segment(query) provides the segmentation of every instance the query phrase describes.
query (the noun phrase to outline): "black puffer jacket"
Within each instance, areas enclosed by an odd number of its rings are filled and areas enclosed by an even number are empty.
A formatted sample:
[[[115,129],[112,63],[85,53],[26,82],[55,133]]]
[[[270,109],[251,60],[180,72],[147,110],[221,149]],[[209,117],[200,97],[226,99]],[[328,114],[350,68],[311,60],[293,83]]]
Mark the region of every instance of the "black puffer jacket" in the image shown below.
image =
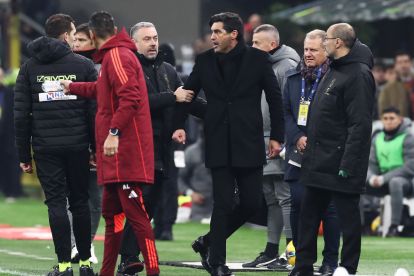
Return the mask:
[[[173,126],[173,116],[176,103],[176,99],[174,93],[177,88],[183,84],[174,67],[168,63],[163,61],[162,56],[159,54],[155,60],[148,60],[143,54],[136,53],[137,56],[141,63],[145,76],[151,113],[151,118],[153,130],[154,147],[155,169],[161,171],[168,175],[168,165],[171,161],[171,149]],[[198,98],[191,107],[190,113],[200,118],[204,116],[206,102],[202,99]]]
[[[72,52],[68,44],[56,39],[45,37],[40,37],[29,44],[28,49],[31,57],[21,68],[16,82],[14,111],[16,135],[16,141],[20,162],[29,162],[31,158],[31,145],[35,153],[40,152],[54,153],[81,150],[89,147],[92,142],[89,134],[94,114],[90,110],[91,106],[89,101],[81,97],[71,100],[40,101],[40,93],[44,93],[41,86],[45,80],[51,80],[68,79],[74,81],[84,81],[88,82],[96,80],[97,74],[93,62]]]
[[[373,57],[369,48],[357,40],[350,52],[345,56],[335,60],[331,63],[330,68],[320,83],[310,111],[307,146],[303,157],[301,173],[301,181],[306,185],[334,191],[359,194],[364,192],[369,157],[372,122],[372,113],[375,91],[375,84],[371,70],[373,63]],[[350,175],[347,179],[338,176],[339,170],[344,170]]]

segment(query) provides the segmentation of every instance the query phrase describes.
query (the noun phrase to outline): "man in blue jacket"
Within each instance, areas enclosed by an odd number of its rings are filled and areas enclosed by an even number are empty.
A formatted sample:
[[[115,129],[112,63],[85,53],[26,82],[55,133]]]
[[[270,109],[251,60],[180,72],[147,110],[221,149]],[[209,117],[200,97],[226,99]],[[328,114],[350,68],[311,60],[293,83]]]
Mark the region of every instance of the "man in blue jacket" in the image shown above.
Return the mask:
[[[286,142],[287,152],[285,160],[286,164],[285,181],[290,184],[291,194],[291,224],[293,235],[293,241],[296,248],[298,245],[298,230],[300,209],[304,187],[304,183],[299,180],[300,172],[300,164],[303,151],[306,147],[307,139],[307,120],[304,120],[299,112],[303,102],[312,102],[318,85],[320,81],[327,71],[329,64],[323,44],[323,41],[326,35],[325,31],[319,30],[313,30],[307,34],[304,43],[304,55],[302,60],[298,67],[287,72],[287,80],[284,92],[284,108],[286,135]],[[340,234],[336,211],[332,201],[327,210],[322,217],[324,232],[325,247],[323,253],[324,258],[320,269],[321,275],[327,275],[332,274],[337,265]]]

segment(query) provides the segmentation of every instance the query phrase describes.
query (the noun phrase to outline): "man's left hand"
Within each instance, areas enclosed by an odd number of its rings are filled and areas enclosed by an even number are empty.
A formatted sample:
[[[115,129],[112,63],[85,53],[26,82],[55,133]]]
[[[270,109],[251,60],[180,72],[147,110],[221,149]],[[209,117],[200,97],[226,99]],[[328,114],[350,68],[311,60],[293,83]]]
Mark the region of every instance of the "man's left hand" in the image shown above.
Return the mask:
[[[272,159],[279,155],[279,154],[282,149],[281,145],[278,141],[272,140],[270,138],[268,148],[268,156],[271,160]]]
[[[107,156],[113,156],[118,153],[119,139],[119,138],[120,137],[109,134],[108,135],[104,143],[104,155]]]

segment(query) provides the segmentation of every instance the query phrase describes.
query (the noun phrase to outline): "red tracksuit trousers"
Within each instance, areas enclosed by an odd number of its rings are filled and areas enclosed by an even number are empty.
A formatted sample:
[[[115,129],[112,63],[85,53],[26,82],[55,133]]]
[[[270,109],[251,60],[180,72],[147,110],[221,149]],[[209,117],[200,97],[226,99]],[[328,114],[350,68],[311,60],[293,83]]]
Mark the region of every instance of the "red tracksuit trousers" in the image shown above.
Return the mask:
[[[125,217],[128,219],[134,231],[140,248],[144,258],[147,275],[159,274],[158,258],[152,228],[146,211],[143,203],[142,192],[138,183],[117,183],[104,185],[102,207],[102,214],[106,223],[104,247],[104,254],[102,266],[100,273],[101,276],[113,276],[118,255],[121,243]]]

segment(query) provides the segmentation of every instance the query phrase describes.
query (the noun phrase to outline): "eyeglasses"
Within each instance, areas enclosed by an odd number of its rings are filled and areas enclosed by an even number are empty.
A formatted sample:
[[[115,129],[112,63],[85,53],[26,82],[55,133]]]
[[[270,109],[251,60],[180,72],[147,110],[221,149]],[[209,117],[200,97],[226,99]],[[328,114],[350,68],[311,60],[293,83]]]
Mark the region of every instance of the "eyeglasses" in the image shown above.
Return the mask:
[[[334,39],[338,39],[338,37],[334,37],[330,38],[331,37],[325,37],[324,41],[325,40]]]

